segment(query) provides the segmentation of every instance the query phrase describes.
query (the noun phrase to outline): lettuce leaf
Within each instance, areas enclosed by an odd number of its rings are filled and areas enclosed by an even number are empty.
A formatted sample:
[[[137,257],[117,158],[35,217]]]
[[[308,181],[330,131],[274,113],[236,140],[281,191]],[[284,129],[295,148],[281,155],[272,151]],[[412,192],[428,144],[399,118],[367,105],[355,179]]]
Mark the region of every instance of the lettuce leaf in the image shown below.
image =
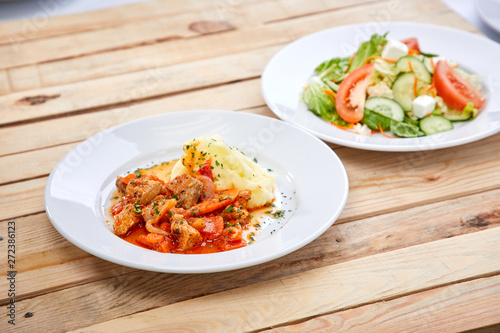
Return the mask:
[[[479,112],[479,110],[475,108],[473,102],[468,102],[462,112],[467,115],[470,115],[472,120],[474,118],[475,118]]]
[[[334,58],[324,62],[318,66],[315,70],[317,75],[324,81],[329,81],[338,82],[345,78],[347,69],[349,65],[350,60],[349,56],[345,58]]]
[[[391,125],[391,119],[376,112],[366,108],[364,110],[364,114],[363,118],[361,122],[365,124],[371,129],[375,130],[379,130],[379,129],[378,125],[379,123],[383,130],[388,129]]]
[[[322,90],[334,91],[329,86],[322,81],[319,77],[315,76],[310,79],[306,88],[302,95],[302,99],[308,106],[308,107],[313,113],[327,121],[332,122],[341,126],[347,126],[348,124],[338,114],[335,107],[335,103],[331,97]]]
[[[349,73],[363,65],[368,57],[375,56],[381,56],[381,49],[379,49],[379,45],[385,45],[387,41],[386,38],[387,33],[383,35],[375,34],[374,33],[371,37],[369,41],[362,43],[360,47],[356,53],[349,69]]]

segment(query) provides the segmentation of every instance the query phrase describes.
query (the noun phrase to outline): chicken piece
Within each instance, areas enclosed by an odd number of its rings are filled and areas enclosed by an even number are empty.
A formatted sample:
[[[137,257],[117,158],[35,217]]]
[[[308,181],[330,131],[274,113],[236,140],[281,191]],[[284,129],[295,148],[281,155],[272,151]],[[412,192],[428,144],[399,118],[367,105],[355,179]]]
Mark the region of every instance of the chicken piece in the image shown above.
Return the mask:
[[[191,249],[201,244],[203,240],[203,238],[198,230],[193,227],[185,220],[183,215],[178,214],[174,214],[171,219],[171,231],[173,236],[177,239],[178,243],[178,248],[183,251]]]
[[[124,235],[141,221],[141,215],[135,211],[137,210],[133,204],[127,203],[123,208],[118,214],[114,216],[114,223],[113,228],[116,235],[120,236]]]
[[[118,176],[115,184],[117,188],[121,194],[125,194],[127,185],[127,182],[125,181],[125,177],[122,177]]]
[[[197,181],[198,179],[202,184],[202,188],[201,201],[205,201],[210,199],[216,192],[216,188],[214,183],[209,177],[201,175],[196,176]]]
[[[144,175],[139,178],[133,179],[129,182],[126,188],[126,195],[134,200],[139,202],[142,205],[146,205],[152,201],[155,197],[161,194],[168,195],[167,190],[163,183],[159,180],[155,180],[147,176]]]
[[[178,199],[178,206],[188,209],[197,203],[202,193],[203,186],[202,182],[191,176],[183,174],[170,181],[166,186],[172,193],[172,197]]]
[[[222,217],[226,220],[235,220],[243,222],[247,220],[250,215],[247,209],[247,204],[251,197],[251,190],[243,190],[238,193],[238,195],[232,205],[227,206],[222,213]]]
[[[166,199],[164,195],[158,195],[157,197],[142,209],[142,216],[145,222],[151,221],[155,221],[159,220],[162,216],[160,216],[162,206],[166,203]]]
[[[247,209],[248,202],[251,198],[251,191],[249,190],[244,190],[240,191],[237,197],[234,205],[241,209]]]

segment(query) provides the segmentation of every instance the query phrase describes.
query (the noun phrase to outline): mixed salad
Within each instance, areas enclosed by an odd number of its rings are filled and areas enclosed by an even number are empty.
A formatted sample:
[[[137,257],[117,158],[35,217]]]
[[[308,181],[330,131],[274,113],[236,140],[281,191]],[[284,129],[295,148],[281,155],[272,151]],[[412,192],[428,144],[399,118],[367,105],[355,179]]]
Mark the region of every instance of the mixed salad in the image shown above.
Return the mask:
[[[313,113],[339,128],[370,136],[376,130],[389,137],[415,137],[428,135],[453,129],[453,122],[473,120],[486,101],[481,91],[481,78],[462,69],[446,58],[421,52],[417,38],[409,38],[401,41],[388,39],[386,35],[373,34],[369,41],[363,42],[353,57],[338,57],[321,63],[315,70],[315,74],[308,82],[302,94],[302,99]],[[391,131],[392,135],[385,133]]]

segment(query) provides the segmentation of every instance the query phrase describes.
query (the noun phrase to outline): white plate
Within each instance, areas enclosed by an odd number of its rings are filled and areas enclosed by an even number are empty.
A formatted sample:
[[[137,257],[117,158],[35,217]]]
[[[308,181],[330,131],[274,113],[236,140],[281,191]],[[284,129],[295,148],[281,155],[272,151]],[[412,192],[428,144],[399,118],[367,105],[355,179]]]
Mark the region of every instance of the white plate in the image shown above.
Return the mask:
[[[489,27],[493,29],[500,34],[500,0],[476,0],[475,2],[477,11],[480,17]]]
[[[334,223],[345,205],[348,193],[348,178],[343,165],[335,153],[324,143],[312,135],[294,126],[272,118],[240,112],[204,110],[173,113],[142,119],[114,127],[84,141],[63,158],[52,171],[45,189],[45,202],[47,214],[55,228],[68,240],[80,248],[100,258],[123,265],[146,270],[175,273],[200,273],[230,270],[258,264],[280,257],[300,248],[318,237]],[[276,176],[278,204],[285,212],[284,219],[269,218],[267,225],[263,227],[254,244],[242,248],[220,253],[195,255],[172,254],[160,253],[133,245],[114,235],[106,222],[106,207],[113,192],[116,176],[148,164],[180,158],[182,154],[182,143],[200,136],[207,136],[219,133],[228,145],[237,147],[248,156],[257,158],[259,164],[270,169]]]
[[[268,63],[262,76],[262,92],[266,102],[270,108],[279,118],[297,125],[309,131],[323,140],[350,147],[369,150],[390,151],[409,151],[428,150],[455,146],[475,141],[500,132],[500,67],[497,62],[500,57],[500,45],[483,37],[468,32],[440,26],[406,22],[384,23],[365,23],[338,27],[318,32],[304,37],[290,44],[278,52]],[[454,130],[419,138],[389,139],[379,133],[371,136],[362,136],[334,127],[313,114],[299,98],[309,78],[313,75],[315,67],[324,61],[335,57],[352,55],[357,49],[360,43],[369,39],[374,32],[381,34],[389,31],[389,38],[400,39],[417,36],[421,49],[425,52],[441,55],[458,62],[462,67],[482,76],[488,101],[478,117],[470,122],[454,123]]]

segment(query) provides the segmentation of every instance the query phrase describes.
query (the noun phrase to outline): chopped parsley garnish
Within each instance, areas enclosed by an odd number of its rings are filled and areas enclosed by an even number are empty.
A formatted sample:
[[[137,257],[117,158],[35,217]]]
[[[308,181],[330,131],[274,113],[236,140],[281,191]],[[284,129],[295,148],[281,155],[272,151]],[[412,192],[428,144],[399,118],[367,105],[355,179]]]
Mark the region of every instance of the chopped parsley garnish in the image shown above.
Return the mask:
[[[140,170],[137,170],[134,172],[137,177],[138,178],[139,178],[143,175],[142,174]]]
[[[279,210],[271,214],[276,218],[280,218],[284,217],[285,211],[283,210]]]

